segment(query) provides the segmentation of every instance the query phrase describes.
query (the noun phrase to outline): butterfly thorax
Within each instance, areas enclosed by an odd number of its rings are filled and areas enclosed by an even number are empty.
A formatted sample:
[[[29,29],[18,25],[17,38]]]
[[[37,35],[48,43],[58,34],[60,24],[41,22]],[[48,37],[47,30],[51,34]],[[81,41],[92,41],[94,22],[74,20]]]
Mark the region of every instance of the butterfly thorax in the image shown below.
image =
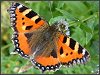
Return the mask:
[[[52,25],[53,26],[47,26],[43,25],[45,26],[41,28],[36,31],[30,32],[31,33],[27,33],[24,35],[28,36],[28,40],[27,41],[29,42],[29,46],[32,52],[30,53],[33,54],[35,53],[35,56],[40,55],[47,56],[51,56],[49,54],[53,51],[51,50],[56,50],[56,45],[55,41],[57,41],[58,36],[59,38],[58,34],[59,32],[57,27]]]

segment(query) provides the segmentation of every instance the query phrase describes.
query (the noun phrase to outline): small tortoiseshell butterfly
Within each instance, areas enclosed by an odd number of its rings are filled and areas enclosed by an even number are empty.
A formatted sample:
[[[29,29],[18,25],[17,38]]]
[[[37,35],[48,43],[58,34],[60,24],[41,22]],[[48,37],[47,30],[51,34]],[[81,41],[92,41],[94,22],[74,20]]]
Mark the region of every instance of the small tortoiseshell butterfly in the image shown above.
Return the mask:
[[[47,22],[40,17],[37,13],[25,6],[19,3],[13,2],[11,8],[10,6],[9,10],[11,21],[12,28],[14,29],[13,39],[12,37],[12,39],[15,46],[15,51],[13,52],[18,52],[22,57],[27,58],[31,61],[33,65],[37,66],[38,68],[42,70],[42,72],[46,71],[47,70],[57,70],[62,65],[68,66],[76,64],[78,64],[82,63],[82,64],[86,63],[90,56],[88,52],[87,52],[85,48],[84,48],[77,42],[67,35],[64,34],[59,28],[59,26],[64,23],[59,22],[61,23],[56,23],[50,26]]]

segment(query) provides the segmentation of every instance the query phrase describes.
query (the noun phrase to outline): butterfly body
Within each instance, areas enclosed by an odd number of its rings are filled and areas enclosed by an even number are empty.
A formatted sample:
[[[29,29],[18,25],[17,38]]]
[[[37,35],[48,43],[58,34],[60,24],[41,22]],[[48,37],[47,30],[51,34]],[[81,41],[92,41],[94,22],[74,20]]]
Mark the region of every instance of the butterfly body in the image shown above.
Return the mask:
[[[12,39],[14,43],[15,47],[15,52],[18,52],[22,57],[27,58],[31,61],[33,65],[37,66],[38,68],[42,70],[42,72],[46,71],[47,70],[55,70],[59,69],[61,65],[65,65],[67,66],[75,64],[86,63],[86,62],[89,58],[89,54],[86,50],[86,49],[81,46],[80,44],[64,33],[63,32],[61,28],[58,28],[62,25],[67,24],[66,21],[61,21],[54,24],[50,26],[49,24],[38,15],[36,15],[38,14],[27,7],[19,3],[12,3],[12,5],[9,10],[11,19],[11,23],[12,27],[14,30],[13,38]],[[62,27],[65,28],[65,26]]]

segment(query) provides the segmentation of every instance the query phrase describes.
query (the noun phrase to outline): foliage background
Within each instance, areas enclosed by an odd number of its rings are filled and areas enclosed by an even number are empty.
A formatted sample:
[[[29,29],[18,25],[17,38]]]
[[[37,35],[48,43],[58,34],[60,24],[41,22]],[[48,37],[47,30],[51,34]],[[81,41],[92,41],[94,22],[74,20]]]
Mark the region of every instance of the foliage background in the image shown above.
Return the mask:
[[[70,68],[67,67],[65,68],[62,67],[61,69],[55,72],[46,72],[49,74],[97,74],[99,69],[99,33],[98,35],[99,31],[99,1],[50,1],[31,1],[33,2],[27,1],[19,1],[22,3],[25,5],[26,5],[31,8],[38,13],[45,19],[50,23],[54,22],[55,20],[59,20],[60,18],[64,18],[68,21],[71,33],[71,37],[77,41],[88,50],[91,56],[91,58],[89,62],[88,61],[84,67],[84,65],[80,65],[74,66]],[[8,1],[2,1],[1,4],[1,43],[2,41],[1,50],[1,73],[4,74],[17,74],[18,69],[22,66],[24,66],[27,62],[27,60],[22,58],[18,55],[10,55],[10,51],[11,53],[14,49],[11,39],[11,36],[13,32],[10,26],[10,20],[9,15],[6,10],[7,10],[8,7],[10,7],[10,2]],[[41,72],[33,67],[34,68],[29,69],[28,71],[23,73],[24,74],[41,74]]]

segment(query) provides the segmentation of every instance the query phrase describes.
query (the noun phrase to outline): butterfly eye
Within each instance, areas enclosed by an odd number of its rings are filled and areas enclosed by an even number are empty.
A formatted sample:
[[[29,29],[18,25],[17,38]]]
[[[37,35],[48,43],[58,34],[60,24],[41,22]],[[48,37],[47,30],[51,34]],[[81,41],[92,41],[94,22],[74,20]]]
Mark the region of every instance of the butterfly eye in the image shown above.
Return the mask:
[[[58,26],[62,29],[65,29],[65,25],[62,24]]]

